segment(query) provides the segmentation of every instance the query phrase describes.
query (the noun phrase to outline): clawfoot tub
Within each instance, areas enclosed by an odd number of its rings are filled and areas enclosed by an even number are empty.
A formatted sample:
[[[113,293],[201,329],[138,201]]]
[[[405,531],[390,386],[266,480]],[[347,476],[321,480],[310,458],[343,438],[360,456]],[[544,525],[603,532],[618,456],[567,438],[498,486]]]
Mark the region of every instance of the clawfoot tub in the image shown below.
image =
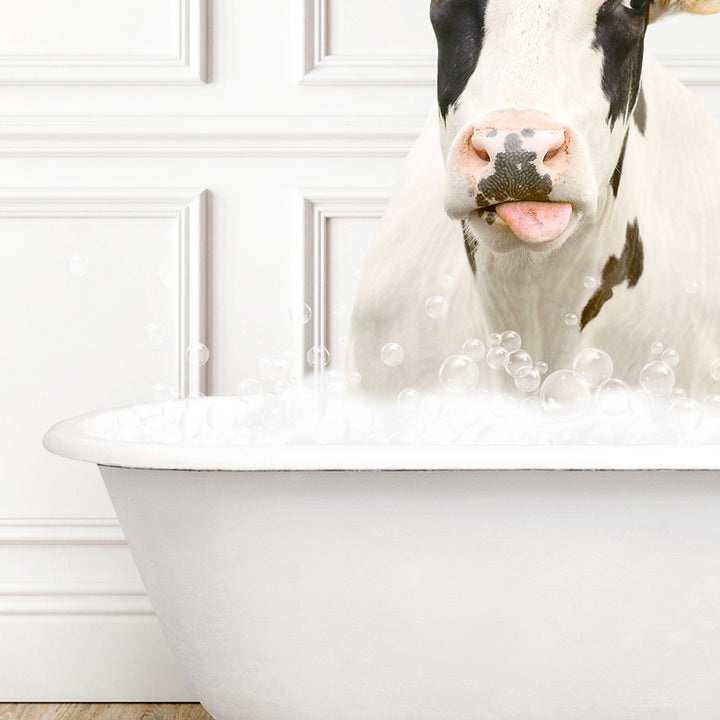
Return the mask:
[[[644,448],[309,446],[252,447],[132,441],[111,436],[119,411],[109,411],[60,422],[45,435],[44,446],[56,454],[97,463],[155,610],[173,652],[200,701],[217,720],[619,720],[716,720],[720,705],[720,464],[715,450]]]

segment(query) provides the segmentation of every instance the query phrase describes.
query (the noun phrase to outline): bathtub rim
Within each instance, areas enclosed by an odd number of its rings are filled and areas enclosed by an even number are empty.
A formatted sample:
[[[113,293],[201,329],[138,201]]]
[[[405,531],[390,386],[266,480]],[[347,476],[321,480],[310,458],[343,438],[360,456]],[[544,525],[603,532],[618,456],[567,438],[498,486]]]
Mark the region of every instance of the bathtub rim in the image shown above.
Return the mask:
[[[46,450],[62,457],[108,466],[154,470],[223,471],[442,471],[543,470],[673,470],[720,471],[720,448],[716,446],[524,445],[333,445],[308,444],[253,446],[186,445],[102,439],[88,432],[88,425],[113,412],[127,411],[126,407],[90,413],[66,419],[55,424],[45,434],[42,443]]]

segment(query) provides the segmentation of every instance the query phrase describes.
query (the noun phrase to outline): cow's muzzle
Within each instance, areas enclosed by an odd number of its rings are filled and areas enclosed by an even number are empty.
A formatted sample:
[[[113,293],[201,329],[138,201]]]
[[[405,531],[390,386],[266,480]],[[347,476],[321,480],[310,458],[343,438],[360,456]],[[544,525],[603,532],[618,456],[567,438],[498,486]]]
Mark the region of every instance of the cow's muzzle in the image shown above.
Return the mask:
[[[569,224],[572,208],[568,202],[555,202],[551,195],[569,168],[572,160],[574,136],[570,129],[535,111],[505,111],[491,116],[485,121],[468,125],[458,135],[453,143],[447,165],[456,202],[447,204],[450,216],[463,217],[473,210],[493,221],[499,217],[498,225],[508,226],[524,242],[548,242],[558,238]]]

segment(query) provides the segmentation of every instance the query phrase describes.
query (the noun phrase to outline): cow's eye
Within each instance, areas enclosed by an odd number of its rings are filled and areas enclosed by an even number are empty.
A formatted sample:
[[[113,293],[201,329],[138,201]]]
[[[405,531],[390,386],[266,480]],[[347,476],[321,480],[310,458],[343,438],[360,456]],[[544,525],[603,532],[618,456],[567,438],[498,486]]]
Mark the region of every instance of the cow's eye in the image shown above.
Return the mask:
[[[652,0],[621,0],[622,6],[628,10],[634,13],[643,13],[652,2]]]

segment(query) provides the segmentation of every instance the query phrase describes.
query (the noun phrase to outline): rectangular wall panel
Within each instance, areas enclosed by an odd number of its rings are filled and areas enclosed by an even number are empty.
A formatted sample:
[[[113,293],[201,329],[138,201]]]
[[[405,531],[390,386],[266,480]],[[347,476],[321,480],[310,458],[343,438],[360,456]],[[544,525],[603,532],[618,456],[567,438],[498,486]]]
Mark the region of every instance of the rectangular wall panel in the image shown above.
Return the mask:
[[[205,0],[75,0],[66,3],[53,0],[24,0],[20,3],[9,0],[0,0],[0,9],[3,21],[0,25],[0,84],[156,84],[199,83],[205,81],[206,13]]]
[[[306,191],[305,281],[303,298],[298,300],[308,304],[312,311],[312,322],[305,327],[305,355],[314,347],[325,347],[330,353],[329,369],[340,371],[344,370],[355,291],[364,259],[371,245],[390,192],[384,189],[326,190]],[[305,364],[306,374],[313,370]]]

